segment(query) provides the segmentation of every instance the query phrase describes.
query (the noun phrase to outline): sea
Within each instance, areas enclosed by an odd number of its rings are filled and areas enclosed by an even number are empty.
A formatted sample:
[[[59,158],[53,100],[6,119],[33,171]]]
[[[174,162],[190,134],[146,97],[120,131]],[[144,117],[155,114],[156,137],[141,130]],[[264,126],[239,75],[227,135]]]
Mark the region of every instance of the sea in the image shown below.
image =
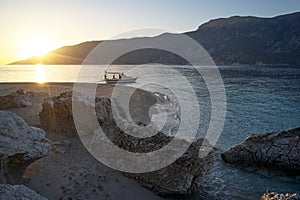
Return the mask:
[[[220,156],[221,152],[241,142],[248,136],[254,133],[258,134],[275,131],[291,129],[300,126],[300,66],[260,66],[244,65],[242,66],[218,66],[217,70],[220,76],[216,76],[218,85],[213,85],[212,88],[223,87],[226,92],[226,99],[221,100],[226,107],[226,115],[222,131],[215,145],[216,149],[216,160],[213,167],[205,178],[202,186],[197,194],[190,197],[192,199],[241,199],[246,200],[259,199],[262,194],[268,190],[285,193],[300,193],[300,177],[286,177],[275,173],[262,170],[246,170],[234,167],[223,162]],[[0,82],[37,82],[41,84],[47,82],[88,82],[97,84],[102,79],[104,70],[111,71],[123,71],[126,75],[138,78],[136,83],[129,83],[128,85],[166,94],[178,105],[182,98],[189,108],[199,110],[200,120],[196,138],[205,136],[212,116],[211,112],[212,98],[206,80],[199,71],[199,67],[189,66],[173,66],[169,67],[157,65],[141,66],[130,65],[108,66],[52,65],[15,65],[13,66],[0,66]],[[195,96],[198,101],[189,102]],[[211,67],[204,67],[203,70],[209,71]]]

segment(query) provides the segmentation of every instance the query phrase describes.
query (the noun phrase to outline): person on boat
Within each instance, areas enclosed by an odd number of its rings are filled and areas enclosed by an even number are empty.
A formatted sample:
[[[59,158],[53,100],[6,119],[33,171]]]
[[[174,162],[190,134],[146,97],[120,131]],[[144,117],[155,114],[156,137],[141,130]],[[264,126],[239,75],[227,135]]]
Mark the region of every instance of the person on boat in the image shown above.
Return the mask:
[[[104,75],[104,80],[108,79],[107,78],[106,72]]]
[[[122,76],[123,75],[119,74],[119,80],[121,80]]]

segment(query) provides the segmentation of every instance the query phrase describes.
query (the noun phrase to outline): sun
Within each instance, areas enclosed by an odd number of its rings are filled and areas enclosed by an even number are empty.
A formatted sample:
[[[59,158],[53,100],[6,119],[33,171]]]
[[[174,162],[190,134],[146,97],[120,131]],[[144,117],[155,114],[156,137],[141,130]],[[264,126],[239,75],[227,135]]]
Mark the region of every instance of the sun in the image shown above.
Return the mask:
[[[19,56],[22,59],[31,58],[29,57],[36,56],[42,56],[44,55],[55,48],[55,45],[51,41],[49,38],[40,36],[33,36],[29,38],[28,38],[20,45]]]
[[[44,66],[39,64],[37,65],[36,66],[36,82],[40,84],[41,84],[45,83],[46,79],[45,77]]]

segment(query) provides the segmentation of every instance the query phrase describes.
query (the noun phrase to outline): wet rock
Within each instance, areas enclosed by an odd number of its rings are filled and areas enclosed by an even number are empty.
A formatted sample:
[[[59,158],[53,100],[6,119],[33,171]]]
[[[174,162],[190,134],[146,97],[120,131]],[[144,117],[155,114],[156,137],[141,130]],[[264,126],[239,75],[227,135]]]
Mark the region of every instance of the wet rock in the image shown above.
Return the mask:
[[[28,126],[26,122],[20,117],[13,113],[4,111],[0,111],[0,170],[0,183],[5,183],[16,184],[21,183],[22,176],[26,167],[31,163],[36,160],[45,156],[48,155],[51,146],[49,141],[45,137],[45,132],[38,128]]]
[[[14,185],[4,184],[0,184],[0,200],[45,200],[47,199],[43,197],[38,194],[32,190],[23,185]]]
[[[243,142],[233,147],[222,153],[222,157],[224,161],[238,166],[247,167],[263,168],[272,170],[279,171],[288,175],[300,175],[300,127],[286,131],[281,131],[262,134],[254,134],[245,139]]]
[[[14,108],[24,107],[32,105],[27,98],[26,93],[22,90],[24,89],[18,89],[17,91],[5,96],[1,96],[0,99],[0,109],[3,110],[7,109]]]
[[[295,193],[296,194],[281,194],[274,192],[268,191],[259,199],[262,200],[300,200],[300,196],[299,195]]]

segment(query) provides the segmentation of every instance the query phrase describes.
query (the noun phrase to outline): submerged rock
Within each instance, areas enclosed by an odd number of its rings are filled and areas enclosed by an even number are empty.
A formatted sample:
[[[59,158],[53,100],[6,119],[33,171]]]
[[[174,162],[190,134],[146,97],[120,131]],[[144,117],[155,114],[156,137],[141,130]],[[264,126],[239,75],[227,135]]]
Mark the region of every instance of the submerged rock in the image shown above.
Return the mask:
[[[282,172],[288,175],[300,175],[300,127],[286,131],[281,131],[262,134],[255,134],[251,135],[247,138],[241,143],[237,145],[222,153],[222,157],[224,161],[232,164],[244,167],[250,167],[263,168]]]
[[[23,185],[14,185],[4,184],[0,184],[0,200],[47,200],[47,199],[41,196],[34,191],[30,189]]]
[[[274,192],[268,191],[259,199],[262,200],[300,200],[300,196],[299,195],[295,193],[296,194],[281,194]]]
[[[27,96],[23,89],[18,89],[17,91],[5,96],[1,96],[0,99],[0,109],[3,110],[7,109],[14,108],[24,107],[32,105],[27,98]],[[31,91],[30,95],[32,93]]]
[[[28,126],[26,122],[20,117],[10,112],[2,111],[0,109],[0,170],[0,183],[5,183],[16,184],[20,183],[25,169],[29,164],[36,160],[45,156],[49,154],[50,148],[50,143],[45,137],[45,132],[38,128]]]

